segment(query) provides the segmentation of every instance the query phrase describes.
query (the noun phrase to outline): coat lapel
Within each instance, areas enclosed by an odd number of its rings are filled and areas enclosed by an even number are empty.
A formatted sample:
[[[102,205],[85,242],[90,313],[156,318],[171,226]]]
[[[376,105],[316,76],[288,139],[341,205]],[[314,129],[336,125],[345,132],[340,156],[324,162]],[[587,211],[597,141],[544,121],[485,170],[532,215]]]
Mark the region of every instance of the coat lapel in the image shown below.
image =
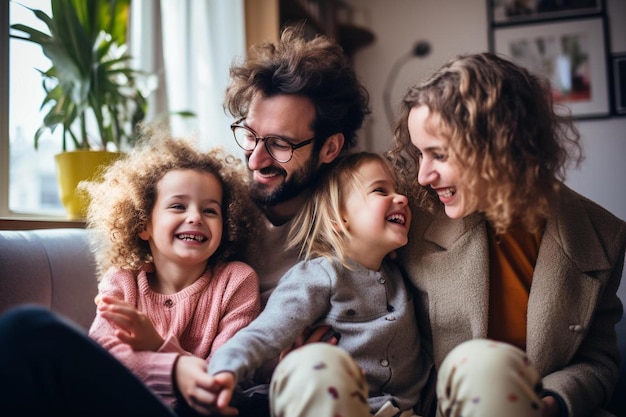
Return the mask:
[[[435,360],[438,364],[453,347],[465,340],[475,338],[483,338],[487,336],[488,291],[488,245],[486,231],[482,217],[478,215],[456,220],[450,219],[443,214],[436,217],[423,234],[425,242],[429,243],[430,248],[421,259],[420,276],[429,294],[430,303],[429,307],[434,343]]]
[[[593,312],[598,299],[602,284],[592,272],[610,269],[610,263],[584,208],[579,198],[570,190],[564,186],[555,202],[553,213],[559,213],[547,220],[546,227],[541,243],[529,299],[527,331],[527,354],[538,370],[542,376],[567,364],[578,348],[591,321]]]

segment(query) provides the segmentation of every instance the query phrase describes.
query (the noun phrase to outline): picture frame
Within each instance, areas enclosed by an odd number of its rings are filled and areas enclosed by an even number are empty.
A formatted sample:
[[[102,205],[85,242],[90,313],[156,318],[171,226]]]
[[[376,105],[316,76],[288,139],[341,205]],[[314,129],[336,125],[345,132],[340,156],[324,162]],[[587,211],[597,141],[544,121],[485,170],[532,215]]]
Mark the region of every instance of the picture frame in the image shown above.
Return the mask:
[[[614,113],[617,115],[626,115],[626,52],[622,53],[617,53],[612,55],[612,64],[614,95]]]
[[[526,23],[594,15],[598,15],[604,12],[604,0],[579,0],[575,2],[563,2],[532,0],[488,0],[489,17],[492,25],[503,25],[521,23]]]
[[[609,116],[611,111],[609,91],[606,32],[603,17],[573,19],[551,22],[493,28],[492,50],[523,66],[533,73],[546,77],[551,83],[554,101],[562,113],[571,111],[572,117],[580,119]]]

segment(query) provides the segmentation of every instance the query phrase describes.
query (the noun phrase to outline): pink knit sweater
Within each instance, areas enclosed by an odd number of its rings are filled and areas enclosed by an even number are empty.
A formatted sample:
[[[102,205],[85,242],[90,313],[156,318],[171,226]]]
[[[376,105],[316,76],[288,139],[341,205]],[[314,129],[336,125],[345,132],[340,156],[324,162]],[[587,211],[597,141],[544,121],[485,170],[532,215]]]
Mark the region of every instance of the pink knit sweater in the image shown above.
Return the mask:
[[[172,404],[175,399],[172,377],[174,362],[179,355],[191,355],[208,359],[220,346],[240,329],[248,325],[260,312],[258,278],[254,270],[243,262],[232,262],[218,268],[213,275],[208,271],[191,285],[175,294],[166,295],[153,292],[148,286],[147,273],[153,271],[153,265],[146,265],[136,276],[132,272],[113,268],[106,273],[99,285],[99,294],[115,296],[135,306],[148,316],[165,341],[157,352],[145,351],[135,351],[115,337],[113,327],[97,314],[88,334],[128,367],[167,403]]]

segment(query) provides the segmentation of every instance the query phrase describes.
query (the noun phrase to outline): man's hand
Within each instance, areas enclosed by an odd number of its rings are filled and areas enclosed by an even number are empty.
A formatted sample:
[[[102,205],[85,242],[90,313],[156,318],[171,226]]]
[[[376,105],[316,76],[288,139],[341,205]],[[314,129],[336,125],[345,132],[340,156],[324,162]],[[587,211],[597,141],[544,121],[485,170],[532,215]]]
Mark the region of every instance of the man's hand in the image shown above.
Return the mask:
[[[102,297],[97,297],[96,300],[101,317],[110,322],[116,329],[115,336],[119,338],[122,342],[127,343],[134,351],[157,351],[163,344],[164,340],[146,315],[138,310],[133,306],[117,298],[110,296],[104,296]]]
[[[205,415],[213,415],[230,416],[239,414],[237,409],[229,406],[230,398],[234,389],[235,383],[233,374],[227,373],[221,373],[213,377],[207,373],[207,368],[206,361],[198,357],[182,355],[177,359],[174,370],[174,383],[180,393],[191,408],[200,414]],[[228,390],[224,384],[230,384],[230,396],[227,396]],[[228,377],[217,378],[224,375],[229,376],[232,382],[228,382]]]
[[[292,351],[300,347],[310,343],[325,342],[333,345],[337,345],[340,339],[341,335],[333,330],[330,325],[322,325],[314,328],[307,327],[295,340],[291,347],[281,352],[280,359],[281,360]]]

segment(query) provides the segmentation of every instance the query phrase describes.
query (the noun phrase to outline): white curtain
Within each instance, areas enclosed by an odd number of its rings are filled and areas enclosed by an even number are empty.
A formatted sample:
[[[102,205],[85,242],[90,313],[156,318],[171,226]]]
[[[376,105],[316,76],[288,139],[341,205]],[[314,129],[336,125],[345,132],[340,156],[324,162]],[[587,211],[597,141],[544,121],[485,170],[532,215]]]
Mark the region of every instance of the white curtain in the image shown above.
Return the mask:
[[[149,97],[149,107],[148,120],[174,112],[191,110],[196,116],[190,119],[172,117],[172,128],[175,135],[196,136],[203,147],[222,146],[239,157],[241,152],[234,142],[229,126],[232,120],[223,110],[224,93],[229,81],[229,67],[235,60],[240,61],[245,55],[244,0],[133,0],[131,15],[130,52],[137,67],[155,75],[155,80],[149,82],[147,88],[159,87]]]

